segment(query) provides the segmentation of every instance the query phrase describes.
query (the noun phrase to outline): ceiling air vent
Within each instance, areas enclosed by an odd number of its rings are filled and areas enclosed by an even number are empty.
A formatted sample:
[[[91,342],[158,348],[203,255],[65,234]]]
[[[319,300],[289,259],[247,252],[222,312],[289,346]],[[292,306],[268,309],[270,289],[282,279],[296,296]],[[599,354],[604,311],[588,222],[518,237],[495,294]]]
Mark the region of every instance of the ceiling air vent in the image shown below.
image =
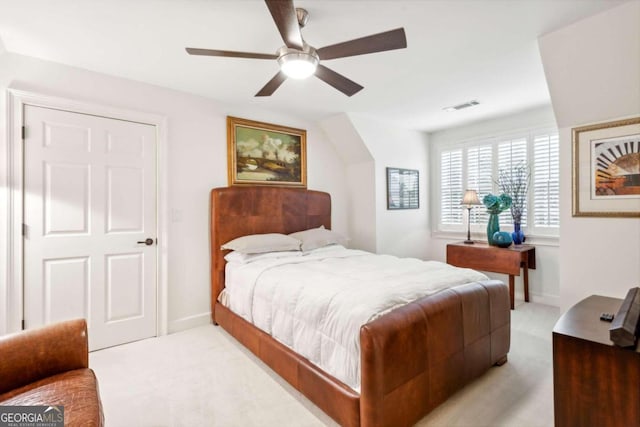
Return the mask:
[[[443,109],[443,110],[448,112],[461,110],[464,109],[478,105],[479,105],[479,102],[475,100],[470,100],[472,101],[465,102],[457,105],[444,108]]]

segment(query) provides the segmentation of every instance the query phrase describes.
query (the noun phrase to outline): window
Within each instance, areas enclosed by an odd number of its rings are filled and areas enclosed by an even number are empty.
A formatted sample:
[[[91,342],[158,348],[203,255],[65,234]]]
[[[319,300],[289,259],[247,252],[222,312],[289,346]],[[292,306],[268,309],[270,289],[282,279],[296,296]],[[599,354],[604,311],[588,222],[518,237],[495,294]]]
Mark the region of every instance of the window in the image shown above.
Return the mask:
[[[460,207],[460,203],[463,194],[462,181],[462,150],[453,150],[451,151],[443,152],[441,158],[441,192],[441,215],[440,219],[442,224],[460,224],[462,221],[462,211]]]
[[[475,189],[479,195],[483,196],[493,191],[493,185],[492,174],[486,172],[492,170],[493,159],[492,154],[492,145],[480,145],[482,146],[470,147],[467,151],[467,184],[465,189]],[[485,209],[471,209],[471,216],[470,220],[472,224],[483,224],[488,222],[488,214]]]
[[[500,194],[500,190],[496,182],[499,170],[508,170],[522,163],[529,165],[531,172],[530,182],[522,220],[522,225],[528,234],[557,235],[559,224],[559,142],[557,129],[529,131],[507,137],[486,139],[454,144],[440,150],[439,174],[440,178],[439,205],[440,214],[438,228],[442,230],[462,230],[466,222],[460,202],[465,189],[475,189],[478,193],[480,200],[488,193]],[[488,220],[488,215],[483,207],[479,206],[471,211],[470,223],[479,231]],[[509,210],[500,215],[501,226],[508,228],[513,222]]]
[[[533,142],[534,163],[531,180],[531,191],[533,195],[532,205],[534,210],[534,223],[535,227],[558,227],[560,214],[559,209],[559,139],[557,133],[553,133],[536,135]]]
[[[514,167],[518,165],[527,164],[527,139],[522,137],[520,138],[498,142],[498,170],[509,171]],[[513,222],[510,211],[508,210],[500,214],[500,224],[507,224]],[[525,203],[521,224],[521,226],[526,227],[527,223],[527,219],[526,202]],[[500,189],[496,187],[496,193],[501,193]]]

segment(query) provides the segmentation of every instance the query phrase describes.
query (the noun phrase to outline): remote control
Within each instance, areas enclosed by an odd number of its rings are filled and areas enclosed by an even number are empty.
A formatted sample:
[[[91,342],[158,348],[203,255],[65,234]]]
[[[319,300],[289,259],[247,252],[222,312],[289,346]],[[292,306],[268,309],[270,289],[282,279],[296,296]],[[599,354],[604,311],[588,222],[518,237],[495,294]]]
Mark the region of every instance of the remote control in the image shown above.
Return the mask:
[[[614,316],[613,314],[609,313],[602,313],[600,317],[600,320],[608,322],[610,322],[613,320]]]

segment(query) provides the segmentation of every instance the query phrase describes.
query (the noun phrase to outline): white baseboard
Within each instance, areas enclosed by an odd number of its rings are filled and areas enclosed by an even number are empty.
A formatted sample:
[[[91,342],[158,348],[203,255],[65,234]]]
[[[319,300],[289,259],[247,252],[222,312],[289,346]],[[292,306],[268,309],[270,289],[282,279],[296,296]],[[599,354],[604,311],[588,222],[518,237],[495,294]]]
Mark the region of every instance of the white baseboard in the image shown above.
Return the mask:
[[[529,292],[530,302],[533,302],[556,307],[560,307],[560,301],[559,296],[554,295],[540,294],[534,294]],[[516,300],[524,300],[524,294],[520,292],[516,292],[514,296]]]
[[[206,312],[170,321],[169,326],[169,334],[182,331],[204,325],[211,324],[211,312]]]

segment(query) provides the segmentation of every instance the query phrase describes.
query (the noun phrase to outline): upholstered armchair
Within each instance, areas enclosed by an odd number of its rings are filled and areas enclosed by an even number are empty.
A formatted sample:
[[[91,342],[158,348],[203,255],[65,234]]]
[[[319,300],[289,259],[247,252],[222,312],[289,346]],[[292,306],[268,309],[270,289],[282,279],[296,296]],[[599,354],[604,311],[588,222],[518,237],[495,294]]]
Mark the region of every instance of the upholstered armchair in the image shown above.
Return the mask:
[[[54,324],[37,329],[24,331],[0,337],[0,406],[13,405],[25,406],[40,405],[64,405],[65,426],[102,426],[104,421],[97,380],[93,371],[88,368],[88,348],[87,327],[84,318]]]

